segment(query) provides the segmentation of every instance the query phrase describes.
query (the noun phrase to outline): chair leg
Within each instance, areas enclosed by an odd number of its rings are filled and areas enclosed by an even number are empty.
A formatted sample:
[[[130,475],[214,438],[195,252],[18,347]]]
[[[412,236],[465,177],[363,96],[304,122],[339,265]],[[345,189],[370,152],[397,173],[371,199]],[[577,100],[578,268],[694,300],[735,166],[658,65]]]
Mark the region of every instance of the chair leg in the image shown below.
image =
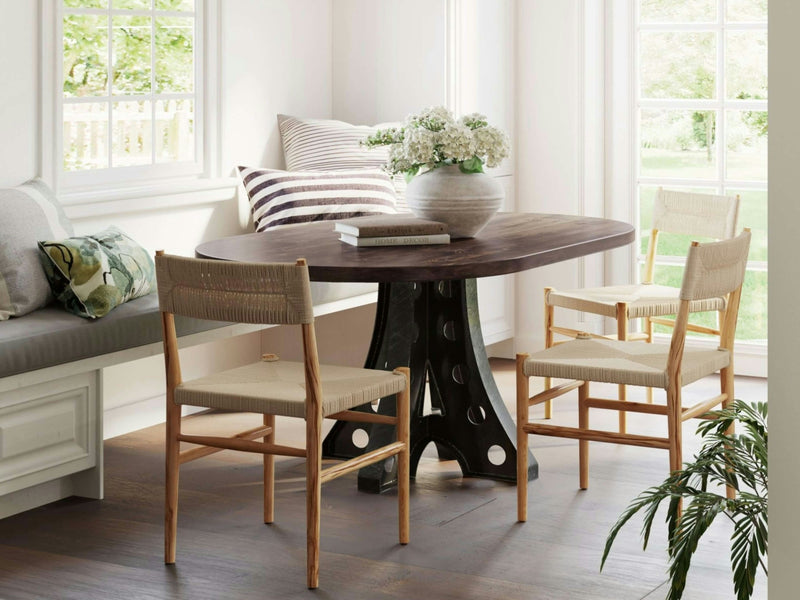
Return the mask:
[[[165,489],[165,564],[174,564],[176,559],[177,516],[178,502],[179,470],[179,460],[180,444],[178,440],[181,424],[181,407],[172,401],[172,394],[167,393],[166,434],[166,466]]]
[[[668,414],[667,413],[668,423],[670,473],[681,470],[682,466],[682,441],[681,400],[681,391],[680,386],[672,385],[666,389]],[[681,499],[678,505],[678,516],[682,516],[682,509],[683,503]]]
[[[529,378],[523,373],[523,364],[529,354],[517,354],[516,359],[516,421],[517,443],[517,496],[518,522],[525,522],[527,518],[527,494],[528,478],[527,474],[528,468],[528,435],[522,428],[528,423],[529,413]]]
[[[734,372],[732,366],[727,367],[729,368],[721,369],[720,373],[721,393],[727,394],[727,399],[723,401],[722,408],[728,408],[732,405],[734,397]],[[735,499],[736,495],[736,489],[728,484],[726,487],[726,496],[730,499]],[[735,424],[733,421],[725,433],[729,436],[735,434]]]
[[[270,524],[274,522],[274,490],[275,458],[273,454],[263,454],[263,461],[264,501],[264,524]],[[271,428],[270,433],[262,438],[265,443],[275,443],[275,415],[263,414],[263,424]]]
[[[681,389],[677,386],[670,386],[666,391],[667,398],[669,451],[670,463],[670,471],[673,472],[682,469],[682,433],[681,410]]]
[[[589,444],[588,440],[581,439],[579,442],[579,479],[580,489],[588,489],[589,457]],[[584,430],[589,428],[589,408],[586,402],[589,396],[589,382],[586,382],[578,388],[579,404],[579,428]]]
[[[646,343],[653,343],[653,324],[649,317],[643,319],[644,323],[645,331],[647,337]],[[646,402],[652,404],[654,400],[654,393],[653,388],[647,386],[646,391]]]
[[[398,454],[398,507],[399,529],[399,543],[404,545],[409,543],[410,535],[409,515],[410,503],[410,370],[405,367],[396,369],[406,377],[406,385],[403,391],[396,395],[398,420],[397,431],[397,440],[405,445],[404,450]]]
[[[309,414],[306,418],[306,449],[307,453],[306,468],[306,479],[307,539],[307,585],[309,589],[317,589],[319,581],[320,526],[321,484],[321,415]]]
[[[617,334],[618,340],[626,341],[628,338],[628,318],[627,303],[621,302],[616,305]],[[619,421],[619,433],[626,433],[626,411],[620,410],[618,415]],[[618,385],[618,399],[625,402],[627,398],[627,389],[625,385]]]
[[[554,317],[554,307],[548,303],[548,294],[553,289],[548,287],[544,289],[544,324],[545,348],[549,348],[553,346],[553,333],[552,329]],[[544,419],[552,419],[552,400],[548,400],[544,402]],[[544,377],[544,389],[547,390],[551,388],[552,382],[551,377]]]

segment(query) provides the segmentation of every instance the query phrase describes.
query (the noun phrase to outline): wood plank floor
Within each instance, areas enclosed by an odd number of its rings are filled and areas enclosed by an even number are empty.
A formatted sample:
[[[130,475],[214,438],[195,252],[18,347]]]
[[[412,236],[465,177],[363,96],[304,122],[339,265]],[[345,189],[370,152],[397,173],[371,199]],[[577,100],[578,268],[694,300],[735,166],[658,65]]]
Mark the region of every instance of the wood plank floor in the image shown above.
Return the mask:
[[[664,478],[669,463],[665,451],[592,443],[589,491],[578,491],[577,441],[532,436],[531,445],[540,465],[540,478],[530,484],[529,522],[521,525],[515,521],[515,487],[503,483],[461,477],[457,464],[426,455],[411,490],[411,543],[404,547],[397,545],[396,495],[392,492],[379,496],[357,492],[355,474],[334,481],[323,488],[321,588],[312,592],[305,588],[304,466],[301,459],[278,459],[276,490],[276,524],[261,524],[261,457],[226,451],[182,467],[177,564],[169,568],[162,563],[163,429],[160,425],[106,442],[106,500],[69,499],[0,521],[0,599],[261,599],[284,598],[510,600],[521,599],[658,599],[666,596],[666,557],[663,526],[654,532],[649,549],[642,553],[637,522],[623,531],[602,574],[598,571],[606,533],[629,501],[642,490]],[[731,527],[720,520],[704,538],[690,573],[686,599],[709,600],[734,598],[728,559]],[[514,397],[513,362],[494,360],[493,367],[502,395],[510,406]],[[737,397],[753,401],[767,399],[764,381],[737,379]],[[257,416],[214,415],[217,430],[237,430],[260,422]],[[644,415],[630,415],[630,432],[658,433],[665,429],[665,421]],[[278,443],[301,443],[303,432],[301,421],[280,421]],[[575,402],[565,399],[556,404],[554,424],[569,424],[576,420]],[[692,423],[685,427],[686,458],[698,447]],[[211,417],[203,415],[187,419],[187,431],[201,431]],[[596,412],[592,426],[614,425],[617,416]],[[766,598],[766,579],[760,577],[754,598]],[[715,381],[696,383],[698,390],[714,388]]]

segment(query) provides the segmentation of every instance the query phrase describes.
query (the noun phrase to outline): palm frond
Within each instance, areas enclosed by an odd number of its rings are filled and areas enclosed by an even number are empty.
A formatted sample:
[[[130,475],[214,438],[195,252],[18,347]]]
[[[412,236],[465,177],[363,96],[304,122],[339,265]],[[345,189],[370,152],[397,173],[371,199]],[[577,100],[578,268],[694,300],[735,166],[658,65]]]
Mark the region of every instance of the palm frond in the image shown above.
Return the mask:
[[[620,530],[637,513],[643,513],[642,539],[643,549],[647,548],[655,517],[663,501],[668,500],[666,520],[667,525],[670,585],[667,600],[681,600],[692,558],[702,537],[718,515],[724,514],[735,524],[731,540],[731,564],[737,600],[748,600],[752,595],[756,574],[759,567],[767,574],[765,559],[768,553],[767,481],[768,467],[767,403],[748,404],[736,399],[730,407],[709,414],[713,419],[702,422],[697,430],[703,437],[703,446],[692,462],[685,464],[682,470],[674,472],[660,484],[646,490],[631,502],[611,529],[607,538],[601,562],[602,569]],[[735,499],[728,499],[722,490],[727,484],[737,491]],[[732,424],[739,429],[739,433],[727,434]],[[682,513],[681,507],[686,498],[691,501]]]

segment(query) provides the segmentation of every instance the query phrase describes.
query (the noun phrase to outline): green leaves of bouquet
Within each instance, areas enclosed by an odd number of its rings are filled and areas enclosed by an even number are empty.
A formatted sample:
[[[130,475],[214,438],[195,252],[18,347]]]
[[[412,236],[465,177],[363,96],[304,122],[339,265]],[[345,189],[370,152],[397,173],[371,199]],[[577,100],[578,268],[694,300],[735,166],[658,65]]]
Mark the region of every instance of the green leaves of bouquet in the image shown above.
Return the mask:
[[[440,106],[426,109],[420,113],[407,117],[401,128],[391,128],[379,130],[361,143],[367,147],[390,146],[389,160],[384,169],[393,174],[404,173],[408,181],[420,171],[430,170],[446,165],[458,165],[462,173],[482,173],[485,167],[496,167],[509,154],[510,146],[508,136],[497,128],[489,125],[485,116],[477,113],[466,115],[456,120],[452,112]]]

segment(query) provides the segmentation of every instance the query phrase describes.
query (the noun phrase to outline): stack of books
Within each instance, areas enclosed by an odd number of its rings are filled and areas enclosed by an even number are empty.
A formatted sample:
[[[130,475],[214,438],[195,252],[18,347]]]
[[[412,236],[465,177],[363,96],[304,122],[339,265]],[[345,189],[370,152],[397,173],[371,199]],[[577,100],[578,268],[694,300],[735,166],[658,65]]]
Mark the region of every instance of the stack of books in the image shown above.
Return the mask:
[[[370,246],[385,246],[446,244],[450,242],[450,237],[447,231],[447,224],[423,219],[407,215],[371,215],[342,220],[335,223],[334,231],[340,233],[340,240],[348,244],[361,247]]]

